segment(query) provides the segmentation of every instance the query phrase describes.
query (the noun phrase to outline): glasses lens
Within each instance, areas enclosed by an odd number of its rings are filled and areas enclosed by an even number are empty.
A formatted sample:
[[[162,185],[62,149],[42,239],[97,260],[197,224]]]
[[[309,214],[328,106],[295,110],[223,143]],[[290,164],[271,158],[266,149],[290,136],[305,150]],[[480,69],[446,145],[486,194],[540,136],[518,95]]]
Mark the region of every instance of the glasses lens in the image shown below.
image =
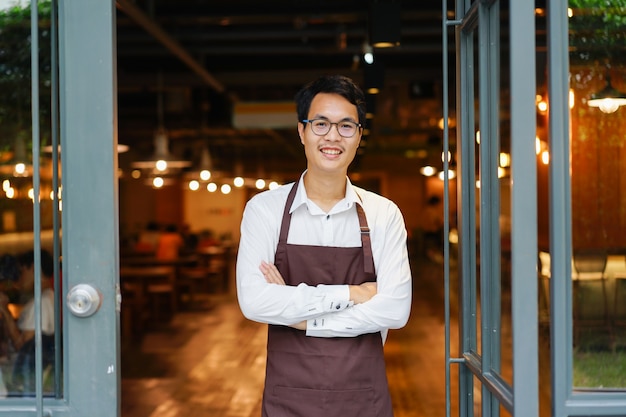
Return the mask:
[[[342,123],[338,124],[338,129],[341,136],[347,137],[351,137],[355,134],[356,130],[356,126],[354,123],[350,122],[340,122]]]
[[[313,132],[317,135],[326,135],[329,131],[331,126],[330,122],[323,120],[314,120],[312,124],[312,128]]]
[[[356,123],[348,121],[336,123],[338,132],[342,137],[348,138],[354,136],[357,130],[358,126]],[[322,136],[328,134],[333,124],[328,121],[319,119],[321,120],[316,120],[311,123],[312,131],[317,135]]]

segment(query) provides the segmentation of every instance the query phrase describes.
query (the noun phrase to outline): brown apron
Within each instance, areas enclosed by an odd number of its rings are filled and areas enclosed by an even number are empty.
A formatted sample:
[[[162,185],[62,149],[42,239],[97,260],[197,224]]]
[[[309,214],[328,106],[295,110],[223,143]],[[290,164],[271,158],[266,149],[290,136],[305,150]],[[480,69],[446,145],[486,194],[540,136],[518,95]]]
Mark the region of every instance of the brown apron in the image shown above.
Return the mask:
[[[268,325],[267,363],[262,416],[270,417],[393,417],[388,387],[380,332],[361,335],[356,337],[337,337],[333,338],[307,337],[303,331],[284,326]],[[356,204],[361,229],[362,247],[329,247],[286,244],[291,218],[289,213],[298,185],[296,181],[286,202],[276,254],[275,263],[287,285],[295,286],[303,282],[312,286],[320,284],[357,284],[376,281],[368,227],[365,215],[360,205]]]

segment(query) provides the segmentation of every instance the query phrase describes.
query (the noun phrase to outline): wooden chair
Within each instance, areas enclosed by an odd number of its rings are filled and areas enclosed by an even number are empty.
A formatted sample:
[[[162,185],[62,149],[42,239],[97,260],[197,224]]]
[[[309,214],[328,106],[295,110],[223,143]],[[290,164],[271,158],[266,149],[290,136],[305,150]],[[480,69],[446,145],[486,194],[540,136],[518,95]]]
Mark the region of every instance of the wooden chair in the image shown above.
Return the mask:
[[[613,326],[619,328],[626,327],[626,289],[622,288],[626,285],[626,256],[623,256],[620,263],[622,268],[616,271],[613,276],[614,290],[614,294],[612,314],[613,320]]]

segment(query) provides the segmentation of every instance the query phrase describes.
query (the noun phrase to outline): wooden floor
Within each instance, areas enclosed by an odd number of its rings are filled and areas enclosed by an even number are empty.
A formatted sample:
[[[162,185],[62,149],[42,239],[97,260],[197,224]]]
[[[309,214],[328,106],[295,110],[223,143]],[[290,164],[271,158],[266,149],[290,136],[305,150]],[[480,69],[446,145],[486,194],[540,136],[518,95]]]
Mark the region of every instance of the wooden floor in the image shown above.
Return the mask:
[[[193,311],[184,311],[177,314],[168,325],[156,327],[144,335],[142,340],[124,348],[122,352],[122,417],[259,417],[264,374],[266,326],[245,320],[237,307],[235,295],[231,294],[207,295],[203,306]],[[405,328],[390,332],[385,350],[390,388],[396,417],[446,417],[444,337],[444,321],[442,265],[422,260],[413,265],[414,283],[414,303],[409,322]],[[453,368],[451,378],[453,396],[450,407],[452,416],[458,415],[455,396],[456,372]],[[455,314],[452,314],[453,328],[451,333],[454,346],[456,333]]]

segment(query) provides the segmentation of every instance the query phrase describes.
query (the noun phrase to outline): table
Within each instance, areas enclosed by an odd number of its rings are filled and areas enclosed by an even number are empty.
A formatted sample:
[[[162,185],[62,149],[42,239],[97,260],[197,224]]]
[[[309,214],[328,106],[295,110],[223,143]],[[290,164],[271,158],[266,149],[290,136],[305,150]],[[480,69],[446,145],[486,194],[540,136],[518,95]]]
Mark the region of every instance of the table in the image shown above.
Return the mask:
[[[120,270],[120,280],[122,295],[122,320],[126,327],[127,331],[139,330],[146,320],[156,320],[163,319],[160,302],[160,298],[166,297],[167,312],[169,318],[177,311],[177,298],[175,280],[175,268],[171,266],[122,266]],[[146,318],[146,305],[150,307],[149,314]]]

